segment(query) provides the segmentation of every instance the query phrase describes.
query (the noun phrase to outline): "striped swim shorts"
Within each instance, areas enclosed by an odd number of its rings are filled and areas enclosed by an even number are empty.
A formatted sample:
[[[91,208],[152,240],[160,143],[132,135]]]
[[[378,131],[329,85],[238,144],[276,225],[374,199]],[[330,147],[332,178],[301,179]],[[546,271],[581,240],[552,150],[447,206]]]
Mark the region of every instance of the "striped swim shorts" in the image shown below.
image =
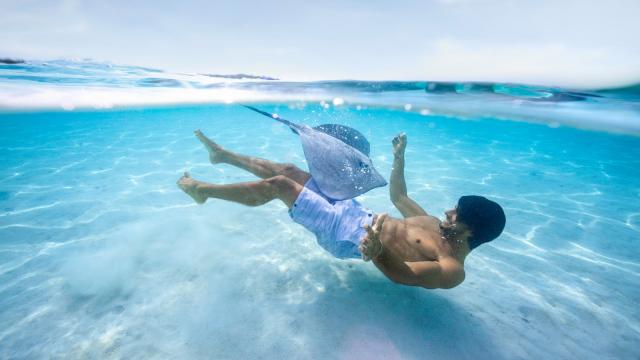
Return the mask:
[[[354,199],[336,201],[328,198],[322,193],[312,177],[305,183],[304,188],[298,196],[288,213],[294,221],[302,225],[316,236],[318,244],[337,258],[361,258],[361,254],[358,248],[361,239],[367,234],[363,226],[372,224],[374,216],[372,211],[364,207]]]

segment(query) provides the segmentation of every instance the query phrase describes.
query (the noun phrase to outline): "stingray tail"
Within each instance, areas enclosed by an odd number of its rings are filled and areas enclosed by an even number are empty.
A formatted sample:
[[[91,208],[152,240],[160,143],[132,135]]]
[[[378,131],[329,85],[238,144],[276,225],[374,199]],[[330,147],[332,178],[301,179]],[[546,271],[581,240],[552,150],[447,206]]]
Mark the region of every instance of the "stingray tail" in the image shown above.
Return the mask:
[[[290,127],[291,129],[294,133],[298,134],[298,130],[300,129],[300,125],[294,123],[285,119],[280,117],[279,115],[266,112],[251,106],[247,105],[241,105],[249,109],[280,122]]]

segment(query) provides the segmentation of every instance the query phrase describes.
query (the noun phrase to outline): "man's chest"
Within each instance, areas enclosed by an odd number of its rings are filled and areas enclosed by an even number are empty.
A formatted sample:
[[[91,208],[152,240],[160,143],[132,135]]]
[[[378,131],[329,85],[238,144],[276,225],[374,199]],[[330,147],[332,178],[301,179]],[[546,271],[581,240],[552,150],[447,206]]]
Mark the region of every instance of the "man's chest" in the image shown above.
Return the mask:
[[[427,219],[415,219],[412,221],[407,220],[402,228],[398,228],[394,235],[382,243],[390,250],[394,252],[399,257],[406,261],[415,261],[436,260],[438,257],[438,250],[441,244],[440,232],[438,223]]]

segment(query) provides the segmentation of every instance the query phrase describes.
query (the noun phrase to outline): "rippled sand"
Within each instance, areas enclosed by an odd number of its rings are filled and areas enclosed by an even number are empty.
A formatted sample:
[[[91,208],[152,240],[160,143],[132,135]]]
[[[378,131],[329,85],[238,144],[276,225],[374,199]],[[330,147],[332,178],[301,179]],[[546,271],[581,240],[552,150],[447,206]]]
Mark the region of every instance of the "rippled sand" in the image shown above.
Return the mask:
[[[285,127],[234,105],[77,112],[0,114],[0,358],[402,358],[569,359],[636,358],[640,347],[640,289],[640,209],[637,204],[640,193],[640,138],[498,120],[457,119],[380,109],[324,108],[315,103],[305,107],[263,106],[288,118],[311,124],[338,122],[358,128],[370,139],[375,166],[388,177],[392,160],[390,140],[400,130],[409,134],[406,174],[410,195],[438,217],[463,194],[483,194],[504,204],[508,225],[500,239],[475,251],[467,260],[467,280],[455,290],[435,291],[393,285],[370,263],[334,259],[315,244],[314,236],[289,219],[284,205],[274,202],[255,209],[216,200],[198,207],[174,185],[183,170],[213,182],[251,181],[252,175],[226,165],[210,166],[206,152],[191,133],[197,127],[231,150],[305,166],[299,142]],[[360,197],[365,206],[399,216],[388,199],[388,188],[381,188]]]

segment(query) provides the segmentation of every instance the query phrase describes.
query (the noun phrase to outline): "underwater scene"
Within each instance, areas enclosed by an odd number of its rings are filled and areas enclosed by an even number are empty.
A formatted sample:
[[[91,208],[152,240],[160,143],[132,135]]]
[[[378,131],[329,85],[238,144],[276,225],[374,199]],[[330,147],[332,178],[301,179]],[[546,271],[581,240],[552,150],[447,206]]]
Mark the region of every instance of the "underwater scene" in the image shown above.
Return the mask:
[[[37,358],[350,359],[636,359],[640,348],[640,206],[640,88],[585,90],[517,84],[384,81],[290,82],[265,76],[180,73],[84,60],[59,60],[0,64],[0,358],[23,359]],[[240,105],[248,105],[303,125],[339,124],[357,129],[370,143],[370,157],[377,171],[388,181],[393,162],[392,138],[403,131],[407,136],[405,175],[408,194],[430,214],[440,218],[465,194],[481,194],[502,204],[507,225],[499,238],[474,250],[466,259],[466,280],[456,288],[431,290],[394,284],[371,263],[356,259],[337,259],[317,244],[315,236],[290,218],[286,204],[275,200],[256,208],[212,198],[199,206],[175,184],[185,171],[204,181],[223,184],[258,180],[254,175],[226,164],[211,164],[207,151],[193,134],[197,128],[228,150],[308,169],[300,141],[289,128]],[[357,200],[372,211],[401,218],[385,185],[358,196]]]

